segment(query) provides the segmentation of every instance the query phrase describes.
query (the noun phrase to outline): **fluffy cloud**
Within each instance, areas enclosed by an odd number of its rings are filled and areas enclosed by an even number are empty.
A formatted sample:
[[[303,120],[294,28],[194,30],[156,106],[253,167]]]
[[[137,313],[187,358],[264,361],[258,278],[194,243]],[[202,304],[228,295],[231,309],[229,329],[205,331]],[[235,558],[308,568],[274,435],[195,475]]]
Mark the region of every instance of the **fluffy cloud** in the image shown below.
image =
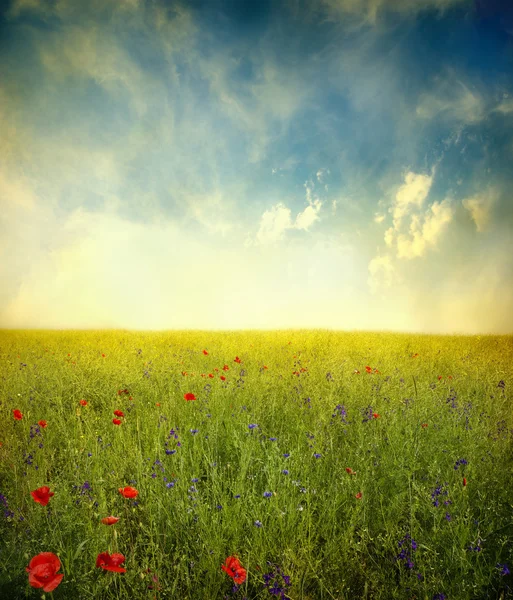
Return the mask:
[[[462,201],[464,208],[469,211],[472,218],[476,226],[477,231],[481,232],[485,231],[490,220],[492,208],[496,202],[498,195],[496,189],[490,188],[483,193],[463,200]]]
[[[394,228],[398,230],[401,226],[402,221],[412,208],[420,209],[428,195],[433,181],[433,175],[429,176],[421,174],[416,174],[412,172],[408,172],[405,177],[405,183],[398,189],[393,206],[391,210],[393,217]]]
[[[435,118],[462,123],[475,123],[481,120],[485,115],[484,101],[476,92],[472,92],[462,81],[458,80],[456,74],[450,70],[443,78],[436,82],[432,92],[422,94],[416,109],[416,114],[419,118],[430,120]]]

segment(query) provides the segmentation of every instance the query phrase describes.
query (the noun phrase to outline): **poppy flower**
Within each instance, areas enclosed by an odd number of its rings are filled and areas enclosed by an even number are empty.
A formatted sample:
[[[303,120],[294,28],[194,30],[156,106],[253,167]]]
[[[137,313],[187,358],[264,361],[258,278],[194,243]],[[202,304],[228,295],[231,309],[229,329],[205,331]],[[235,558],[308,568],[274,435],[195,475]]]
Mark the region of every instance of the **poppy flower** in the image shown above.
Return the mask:
[[[194,394],[192,393],[188,393],[184,394],[184,399],[187,401],[196,400],[196,398]]]
[[[416,353],[412,355],[412,358],[416,358],[420,355],[417,353]]]
[[[56,573],[60,568],[60,560],[56,555],[50,552],[43,552],[33,557],[25,571],[29,573],[29,584],[35,588],[43,588],[43,592],[53,592],[61,582],[65,575]]]
[[[466,487],[467,483],[467,480],[464,476],[463,481],[463,487]]]
[[[210,354],[207,352],[209,351],[204,350],[203,349],[203,354],[206,355]]]
[[[234,362],[235,362],[240,364],[241,363],[241,359],[237,356],[236,357],[234,360]]]
[[[102,358],[105,358],[107,356],[103,353],[101,354]]]
[[[442,377],[440,374],[438,377],[439,382],[441,379],[442,381]]]
[[[183,371],[181,372],[182,376],[187,376],[187,372],[185,371]]]
[[[46,420],[40,420],[39,422],[38,420],[38,425],[43,428],[46,428],[47,427],[47,423]]]
[[[98,554],[96,562],[96,567],[100,567],[106,570],[116,572],[125,573],[127,569],[118,566],[125,561],[125,557],[119,553],[114,553],[110,555],[106,552]]]
[[[224,372],[225,371],[228,371],[229,370],[229,366],[225,364],[223,367]]]
[[[161,405],[161,403],[156,403],[155,406],[160,407]]]
[[[19,409],[14,409],[13,412],[13,416],[15,420],[22,420],[23,416],[23,415]]]
[[[226,377],[222,375],[221,374],[220,379],[223,381],[227,380],[226,379]]]
[[[120,410],[115,410],[113,414],[119,417],[124,417],[124,413]]]
[[[424,430],[426,428],[428,427],[428,423],[422,423],[421,426]]]
[[[241,565],[237,557],[231,556],[225,560],[225,564],[221,567],[234,581],[235,584],[239,585],[243,583],[246,579],[246,571]]]
[[[372,368],[370,366],[366,366],[365,368],[367,373],[371,373],[372,372]]]
[[[214,376],[211,372],[208,376],[210,378],[214,378]]]
[[[122,422],[120,419],[116,418],[115,417],[112,421],[112,423],[119,426]]]
[[[220,370],[217,368],[213,369],[217,372]]]
[[[120,518],[118,517],[110,516],[101,519],[102,524],[108,525],[112,525],[118,522]]]
[[[363,493],[359,492],[355,495],[356,499],[360,499],[362,498],[362,494]]]
[[[353,471],[352,468],[347,467],[346,469],[345,469],[348,474],[351,475],[356,475],[356,472]]]
[[[137,489],[133,487],[127,486],[124,488],[119,488],[119,492],[126,498],[136,498],[139,493]]]
[[[381,416],[377,413],[373,413],[373,418],[376,419],[380,417]]]
[[[54,492],[51,492],[49,486],[44,486],[30,492],[35,502],[40,504],[45,507],[48,503],[50,498],[54,496]]]
[[[80,405],[85,406],[87,405],[87,401],[84,399],[82,399],[79,401]]]

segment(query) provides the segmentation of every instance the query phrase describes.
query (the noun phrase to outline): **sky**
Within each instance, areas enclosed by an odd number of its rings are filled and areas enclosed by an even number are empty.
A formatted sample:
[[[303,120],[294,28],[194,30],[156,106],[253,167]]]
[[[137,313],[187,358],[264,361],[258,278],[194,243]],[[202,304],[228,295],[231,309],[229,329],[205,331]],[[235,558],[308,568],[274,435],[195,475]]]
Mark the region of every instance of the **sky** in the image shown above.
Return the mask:
[[[0,328],[212,329],[216,330],[308,328],[473,334],[513,333],[513,10],[500,0],[261,0],[255,3],[232,0],[88,0],[0,0]]]

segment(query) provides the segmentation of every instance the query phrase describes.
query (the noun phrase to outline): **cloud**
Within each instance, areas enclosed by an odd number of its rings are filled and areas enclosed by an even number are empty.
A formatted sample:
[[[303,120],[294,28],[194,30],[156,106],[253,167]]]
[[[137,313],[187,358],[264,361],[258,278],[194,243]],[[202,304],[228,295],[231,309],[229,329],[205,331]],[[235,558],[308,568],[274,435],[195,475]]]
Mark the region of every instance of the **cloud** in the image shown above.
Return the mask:
[[[513,99],[509,99],[505,98],[498,106],[494,108],[492,112],[499,112],[505,115],[507,115],[513,113]]]
[[[434,91],[421,94],[416,109],[416,116],[426,120],[439,119],[462,123],[476,123],[486,116],[484,101],[477,93],[473,93],[462,81],[458,80],[456,73],[451,68],[446,75],[434,82]]]
[[[446,199],[441,202],[434,202],[423,215],[413,215],[411,219],[409,232],[407,234],[399,233],[396,238],[397,248],[397,258],[403,258],[410,259],[423,256],[429,247],[436,247],[438,241],[448,224],[452,219],[454,210],[450,202]]]
[[[385,215],[377,213],[375,213],[374,220],[375,223],[382,223],[385,219],[386,218]]]
[[[292,228],[291,215],[291,210],[281,203],[280,203],[265,211],[261,218],[259,229],[256,236],[257,241],[262,244],[266,244],[273,243],[281,239],[285,230]]]
[[[389,212],[392,212],[394,227],[396,230],[400,229],[404,217],[409,214],[410,210],[414,208],[420,209],[428,195],[433,181],[433,174],[430,176],[422,174],[417,174],[411,171],[405,174],[405,183],[399,187],[392,207]]]
[[[485,231],[489,223],[492,209],[498,198],[498,194],[497,190],[493,188],[489,188],[485,192],[462,200],[462,203],[465,209],[470,212],[471,217],[475,224],[477,232],[481,232]]]
[[[434,10],[441,14],[449,8],[468,5],[468,0],[415,0],[414,2],[410,0],[321,0],[322,4],[334,18],[339,18],[345,15],[358,18],[364,23],[376,25],[382,15],[387,13],[391,13],[405,17],[413,17],[420,12],[427,10]]]
[[[391,287],[395,280],[395,270],[392,259],[388,254],[384,256],[376,256],[368,263],[368,271],[369,275],[368,280],[368,285],[372,294],[376,294],[380,288],[387,288]]]

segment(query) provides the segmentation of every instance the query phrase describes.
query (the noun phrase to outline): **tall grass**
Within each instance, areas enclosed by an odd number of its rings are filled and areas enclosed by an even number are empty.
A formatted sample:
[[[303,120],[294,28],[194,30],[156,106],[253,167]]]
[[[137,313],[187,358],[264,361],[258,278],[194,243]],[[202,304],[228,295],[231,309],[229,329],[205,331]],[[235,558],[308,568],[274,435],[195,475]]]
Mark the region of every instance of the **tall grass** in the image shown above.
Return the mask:
[[[29,586],[25,567],[40,551],[58,554],[64,579],[53,593],[53,598],[171,598],[195,600],[225,598],[356,599],[473,599],[512,598],[513,538],[513,421],[511,401],[513,346],[512,336],[417,336],[386,333],[342,333],[318,330],[270,332],[188,332],[142,333],[119,331],[0,331],[0,599],[39,598],[42,591]],[[95,566],[97,554],[119,552],[125,556],[125,574],[107,572]],[[237,555],[248,576],[238,588],[220,567],[227,557]],[[55,493],[46,507],[36,503],[29,492],[46,485]],[[121,497],[119,487],[133,486],[140,492],[135,501]],[[121,517],[115,526],[102,525],[101,518],[111,515]],[[125,414],[119,427],[112,422],[116,408]],[[24,413],[21,421],[12,418],[15,408]],[[185,401],[185,393],[193,393],[197,400]]]

